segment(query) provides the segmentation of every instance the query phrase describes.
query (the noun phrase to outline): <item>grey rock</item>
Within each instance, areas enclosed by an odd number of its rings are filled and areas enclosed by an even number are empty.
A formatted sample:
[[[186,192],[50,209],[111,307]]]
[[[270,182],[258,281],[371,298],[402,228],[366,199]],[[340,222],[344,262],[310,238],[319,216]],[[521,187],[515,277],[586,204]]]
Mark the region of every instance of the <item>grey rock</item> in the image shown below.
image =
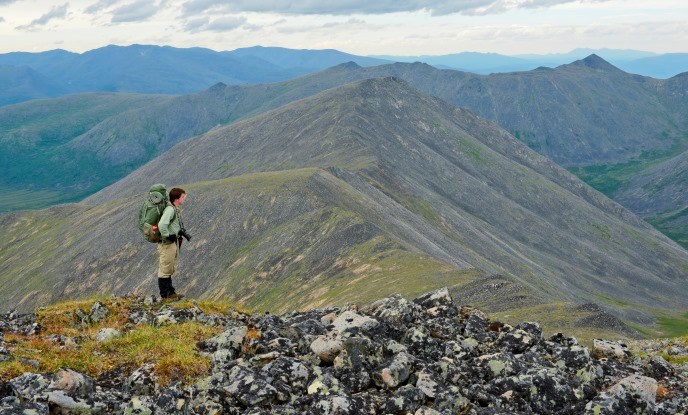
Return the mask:
[[[88,317],[90,323],[95,323],[99,322],[107,317],[109,313],[109,311],[105,305],[98,301],[96,301],[91,308]]]
[[[332,332],[327,334],[318,336],[310,345],[310,349],[323,363],[332,363],[342,349],[343,343],[341,336],[336,332]]]
[[[385,409],[385,413],[412,413],[419,409],[422,404],[425,400],[425,396],[421,390],[411,385],[404,385],[396,390],[393,397],[390,397],[386,402],[384,407]]]
[[[50,382],[48,378],[40,374],[32,373],[25,373],[10,380],[10,386],[14,394],[22,401],[43,401],[47,399],[47,392]]]
[[[126,380],[124,386],[124,392],[134,395],[153,395],[158,388],[156,381],[156,377],[154,374],[154,367],[151,363],[146,363],[132,373]]]
[[[593,342],[592,356],[597,359],[606,358],[610,358],[625,361],[630,355],[628,348],[624,343],[600,339],[594,339]]]
[[[339,380],[334,375],[329,368],[314,367],[313,373],[315,377],[308,386],[307,391],[307,395],[313,395],[324,396],[341,393],[342,389]]]
[[[372,377],[376,385],[385,388],[394,388],[404,383],[409,377],[412,371],[414,358],[406,352],[403,352],[396,354],[390,362],[381,366],[374,370]]]
[[[426,397],[433,399],[435,398],[441,386],[438,380],[436,375],[430,370],[424,369],[416,374],[416,388],[422,392]]]
[[[269,405],[277,398],[277,390],[254,372],[251,368],[238,365],[232,368],[228,375],[228,380],[230,384],[224,388],[227,393],[234,397],[242,404],[247,407]]]
[[[341,333],[355,329],[360,329],[364,331],[368,331],[376,328],[379,324],[379,322],[373,318],[367,316],[363,316],[353,311],[345,311],[334,320],[332,324],[335,330]]]
[[[181,386],[177,383],[164,389],[156,399],[155,408],[155,414],[186,414],[189,412],[190,398],[188,392],[181,388]]]
[[[281,357],[269,363],[261,368],[261,372],[265,377],[266,381],[271,384],[274,382],[280,382],[290,387],[295,394],[302,394],[306,392],[310,380],[313,375],[309,367],[302,362],[296,359],[288,357]]]
[[[316,402],[313,409],[315,414],[330,415],[356,415],[361,413],[361,405],[349,396],[343,395],[335,395],[323,397]]]
[[[647,360],[645,367],[645,371],[646,375],[655,379],[660,380],[666,377],[671,376],[674,372],[674,368],[661,356],[653,356]]]
[[[244,325],[240,326],[230,327],[222,333],[208,340],[203,346],[206,350],[213,351],[220,349],[234,349],[238,351],[242,348],[245,337],[248,331],[248,327]]]
[[[5,415],[13,415],[17,414],[26,415],[41,415],[48,414],[49,411],[47,403],[31,402],[21,402],[16,396],[8,396],[0,400],[0,414]]]
[[[114,339],[122,337],[122,333],[118,330],[113,328],[104,328],[99,331],[99,332],[96,339],[98,343],[100,343]]]
[[[153,399],[149,396],[133,396],[130,401],[123,405],[122,411],[123,415],[153,415],[155,412],[155,403]]]
[[[396,326],[402,326],[413,322],[419,312],[419,306],[412,302],[404,299],[401,295],[397,294],[387,298],[379,300],[371,304],[370,308],[374,317],[391,325]]]
[[[95,390],[95,385],[94,381],[90,376],[68,369],[61,368],[55,373],[49,386],[50,389],[60,389],[70,396],[79,397],[85,397],[91,395]]]
[[[65,391],[57,390],[49,393],[48,400],[50,410],[50,414],[62,414],[66,415],[79,414],[89,414],[93,412],[93,407],[84,400],[67,395]]]

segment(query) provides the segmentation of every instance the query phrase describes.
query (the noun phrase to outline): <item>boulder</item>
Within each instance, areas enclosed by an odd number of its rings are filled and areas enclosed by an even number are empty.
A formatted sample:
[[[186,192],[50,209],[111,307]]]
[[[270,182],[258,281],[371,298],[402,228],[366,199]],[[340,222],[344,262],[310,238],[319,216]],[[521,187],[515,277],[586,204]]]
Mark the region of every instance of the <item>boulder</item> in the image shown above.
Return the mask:
[[[58,389],[70,396],[75,397],[86,397],[92,395],[95,390],[95,384],[93,379],[89,376],[69,369],[61,368],[55,373],[49,386],[50,389]]]
[[[624,361],[631,355],[626,344],[619,342],[600,339],[593,339],[593,345],[592,356],[597,359],[608,358]]]

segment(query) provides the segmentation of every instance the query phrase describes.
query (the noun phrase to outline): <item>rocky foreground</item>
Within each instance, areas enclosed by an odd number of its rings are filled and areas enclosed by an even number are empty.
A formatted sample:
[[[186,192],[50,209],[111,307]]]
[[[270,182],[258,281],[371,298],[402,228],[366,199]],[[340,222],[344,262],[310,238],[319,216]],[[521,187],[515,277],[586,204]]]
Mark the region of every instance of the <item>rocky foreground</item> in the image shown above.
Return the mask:
[[[131,372],[116,371],[93,378],[65,367],[53,373],[26,373],[0,384],[0,414],[343,414],[683,414],[688,409],[688,363],[671,365],[654,350],[644,350],[641,356],[633,355],[623,343],[595,340],[592,350],[578,344],[576,339],[559,334],[546,339],[537,323],[523,323],[513,326],[491,321],[478,309],[455,306],[445,288],[409,301],[399,296],[382,299],[366,307],[329,308],[281,315],[248,315],[233,310],[221,315],[206,314],[199,308],[174,308],[172,304],[149,307],[154,300],[140,298],[141,308],[128,316],[128,331],[144,325],[174,325],[188,320],[223,328],[223,333],[197,344],[198,353],[210,355],[212,373],[188,385],[175,384],[163,386],[158,382],[153,364],[146,364]],[[42,335],[34,316],[9,314],[0,323],[0,362],[15,359],[1,332]],[[106,316],[109,309],[97,302],[89,312],[77,312],[73,317],[75,324],[88,324]],[[688,351],[682,344],[657,343],[679,356],[688,356]],[[106,342],[123,333],[106,327],[98,333],[98,341]],[[79,339],[52,338],[66,347]]]

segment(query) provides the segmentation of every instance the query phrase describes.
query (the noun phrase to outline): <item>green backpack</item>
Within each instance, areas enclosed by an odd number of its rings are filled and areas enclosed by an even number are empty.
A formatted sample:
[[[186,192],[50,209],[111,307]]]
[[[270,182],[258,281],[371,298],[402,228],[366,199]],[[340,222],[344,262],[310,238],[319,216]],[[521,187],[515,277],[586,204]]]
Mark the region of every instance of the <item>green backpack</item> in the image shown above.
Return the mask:
[[[146,198],[139,211],[138,220],[140,230],[147,241],[154,243],[160,242],[161,236],[158,227],[158,223],[166,207],[173,205],[169,202],[167,190],[164,184],[155,184],[150,188]]]

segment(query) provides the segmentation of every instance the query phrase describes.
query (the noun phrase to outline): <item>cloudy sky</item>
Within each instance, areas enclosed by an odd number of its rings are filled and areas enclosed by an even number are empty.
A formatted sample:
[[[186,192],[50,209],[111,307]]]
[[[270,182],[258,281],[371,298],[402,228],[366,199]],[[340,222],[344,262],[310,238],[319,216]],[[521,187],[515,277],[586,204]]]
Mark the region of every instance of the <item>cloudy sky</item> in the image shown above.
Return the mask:
[[[361,55],[432,55],[471,51],[510,54],[567,52],[575,48],[595,48],[632,49],[661,53],[688,52],[688,0],[327,0],[0,0],[0,53],[15,51],[37,52],[59,48],[79,53],[107,45],[153,44],[180,47],[204,47],[220,51],[256,45],[277,46],[300,49],[335,49]]]

